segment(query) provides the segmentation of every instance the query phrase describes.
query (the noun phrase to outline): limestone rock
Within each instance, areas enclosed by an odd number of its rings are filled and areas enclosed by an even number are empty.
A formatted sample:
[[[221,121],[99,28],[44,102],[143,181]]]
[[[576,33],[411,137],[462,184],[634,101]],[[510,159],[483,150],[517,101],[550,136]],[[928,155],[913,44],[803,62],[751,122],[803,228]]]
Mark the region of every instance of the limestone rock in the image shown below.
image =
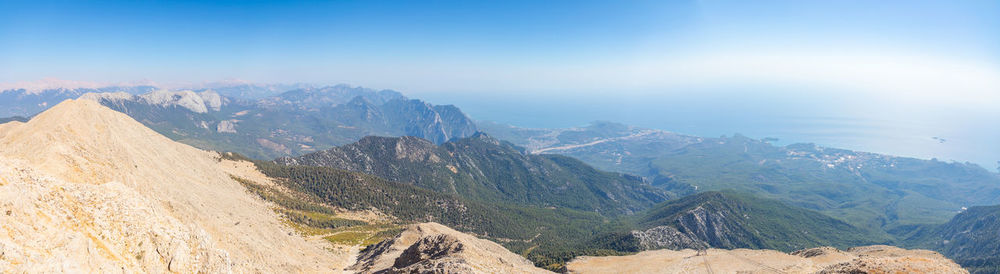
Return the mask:
[[[169,140],[125,115],[88,100],[67,100],[36,116],[26,123],[0,124],[0,255],[0,272],[100,272],[171,272],[192,273],[260,272],[271,273],[306,272],[340,272],[346,255],[326,251],[320,243],[310,242],[294,234],[265,203],[231,178],[230,174],[247,178],[255,177],[235,169],[224,169],[233,161],[221,160],[216,153],[203,151]]]
[[[424,223],[410,226],[398,236],[369,247],[360,254],[357,263],[349,269],[364,273],[546,273],[549,272],[535,267],[530,261],[511,252],[496,243],[459,232],[437,223]]]

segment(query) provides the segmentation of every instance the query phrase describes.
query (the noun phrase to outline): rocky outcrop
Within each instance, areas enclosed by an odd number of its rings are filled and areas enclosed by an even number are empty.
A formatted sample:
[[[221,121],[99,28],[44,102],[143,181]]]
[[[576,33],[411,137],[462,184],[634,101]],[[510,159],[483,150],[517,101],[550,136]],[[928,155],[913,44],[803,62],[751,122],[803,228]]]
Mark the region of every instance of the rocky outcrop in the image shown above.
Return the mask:
[[[222,133],[237,133],[236,128],[236,124],[240,121],[238,120],[223,120],[219,122],[219,124],[215,127],[217,128],[217,132]]]
[[[436,223],[424,223],[410,226],[395,238],[373,245],[362,251],[356,264],[348,269],[364,273],[547,273],[547,271],[534,267],[530,261],[507,250],[498,244],[456,231]]]
[[[677,250],[686,248],[701,249],[709,247],[731,249],[737,248],[772,249],[788,252],[808,247],[829,245],[850,246],[880,243],[877,237],[849,224],[814,211],[794,207],[772,200],[734,193],[712,192],[703,192],[657,205],[640,218],[638,229],[632,231],[631,236],[637,240],[637,250],[648,250],[664,248]]]
[[[797,251],[790,254],[773,250],[727,249],[711,249],[700,251],[688,249],[676,251],[672,250],[645,251],[634,255],[624,256],[593,257],[587,256],[575,259],[567,264],[568,273],[968,273],[958,265],[937,253],[925,250],[909,250],[888,246],[865,246],[842,251],[829,247],[823,247]]]
[[[631,233],[639,242],[639,248],[642,250],[650,250],[663,248],[676,250],[688,248],[701,249],[707,248],[711,245],[704,241],[687,234],[683,233],[671,226],[658,226],[649,229],[632,231]]]

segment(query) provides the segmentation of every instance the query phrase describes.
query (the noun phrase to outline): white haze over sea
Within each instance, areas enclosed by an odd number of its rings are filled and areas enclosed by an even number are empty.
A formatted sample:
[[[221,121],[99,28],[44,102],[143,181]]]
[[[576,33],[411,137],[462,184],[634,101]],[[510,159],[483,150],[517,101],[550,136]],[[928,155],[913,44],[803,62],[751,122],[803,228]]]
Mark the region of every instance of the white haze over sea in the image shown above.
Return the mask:
[[[927,159],[976,163],[991,171],[997,171],[1000,151],[1000,108],[991,108],[986,104],[916,102],[910,98],[876,97],[857,93],[819,92],[797,92],[793,90],[755,89],[754,88],[694,89],[681,91],[634,93],[599,92],[573,93],[569,92],[507,93],[429,93],[416,95],[437,104],[455,104],[474,119],[493,121],[523,127],[557,128],[583,126],[592,121],[603,120],[705,137],[730,136],[737,133],[754,138],[778,138],[781,145],[803,142],[832,147]]]

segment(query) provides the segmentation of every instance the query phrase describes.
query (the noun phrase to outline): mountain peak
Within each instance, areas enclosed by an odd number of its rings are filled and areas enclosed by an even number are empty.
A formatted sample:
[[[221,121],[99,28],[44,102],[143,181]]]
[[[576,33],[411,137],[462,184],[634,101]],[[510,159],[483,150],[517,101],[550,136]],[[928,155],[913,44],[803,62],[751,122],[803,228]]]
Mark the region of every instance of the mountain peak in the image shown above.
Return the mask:
[[[77,182],[104,183],[110,181],[132,181],[136,179],[126,175],[139,167],[141,162],[150,164],[151,158],[163,158],[174,152],[180,153],[175,160],[183,162],[193,154],[201,154],[205,152],[176,143],[148,128],[126,115],[108,108],[95,101],[82,99],[70,99],[60,103],[34,117],[22,126],[9,129],[2,134],[5,155],[15,155],[41,163],[41,168],[51,173],[62,175],[64,179]],[[63,169],[57,167],[71,166],[75,168]]]
[[[477,131],[468,137],[462,138],[458,138],[448,141],[451,143],[456,143],[465,141],[466,142],[471,141],[488,143],[494,145],[501,145],[502,142],[500,140],[493,137],[486,133],[481,131]]]
[[[294,235],[279,222],[278,216],[230,176],[253,177],[238,167],[239,163],[221,161],[216,153],[199,150],[164,137],[124,114],[110,109],[92,100],[64,100],[25,123],[9,123],[0,127],[0,200],[13,204],[0,219],[5,227],[13,227],[14,233],[3,239],[8,258],[25,264],[14,269],[45,271],[46,263],[58,261],[65,272],[107,272],[111,271],[140,272],[159,269],[175,272],[248,272],[252,270],[266,272],[329,272],[329,267],[338,263],[322,249]],[[239,226],[240,222],[254,224]]]
[[[478,131],[468,138],[472,139],[491,140],[497,140],[486,133],[481,131]]]

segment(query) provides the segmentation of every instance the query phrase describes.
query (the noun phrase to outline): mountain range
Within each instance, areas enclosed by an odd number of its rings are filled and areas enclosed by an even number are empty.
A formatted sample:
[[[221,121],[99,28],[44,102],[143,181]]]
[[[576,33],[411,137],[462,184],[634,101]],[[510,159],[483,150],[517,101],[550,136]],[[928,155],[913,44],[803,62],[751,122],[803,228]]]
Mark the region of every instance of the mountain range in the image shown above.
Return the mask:
[[[572,129],[529,129],[472,120],[455,106],[435,106],[386,89],[379,91],[342,85],[318,88],[300,88],[257,99],[229,97],[212,90],[127,90],[111,92],[64,90],[61,96],[79,96],[39,114],[6,119],[0,126],[0,169],[6,168],[2,193],[25,208],[8,211],[5,221],[26,239],[39,242],[52,234],[33,234],[25,228],[43,226],[56,235],[75,235],[52,240],[74,243],[58,250],[75,260],[68,270],[107,270],[110,265],[124,264],[129,269],[235,270],[302,271],[325,269],[303,259],[342,269],[353,263],[349,248],[370,247],[362,253],[384,268],[388,259],[377,259],[391,249],[392,269],[433,269],[434,265],[452,265],[458,269],[483,263],[468,261],[484,252],[500,252],[463,236],[409,236],[423,239],[376,252],[379,243],[392,247],[405,231],[442,229],[412,224],[435,222],[498,244],[548,270],[566,271],[568,262],[579,256],[625,255],[659,249],[770,249],[786,252],[823,246],[847,247],[882,243],[938,250],[973,271],[988,273],[996,269],[996,208],[979,206],[998,204],[1000,177],[975,165],[899,157],[801,144],[781,146],[742,136],[706,138],[604,122]],[[22,218],[47,211],[71,212],[102,203],[111,203],[113,211],[87,211],[84,220],[97,220],[95,224]],[[151,227],[150,221],[172,224],[165,229],[181,238],[161,238],[119,233],[118,227]],[[27,259],[40,247],[23,240],[0,239],[3,253]],[[208,219],[233,206],[246,207],[246,220],[234,220],[236,231]],[[95,199],[49,200],[12,193],[34,193],[47,183],[61,188],[38,194]],[[110,258],[79,256],[80,247],[110,244]],[[261,252],[283,241],[295,242],[274,258],[262,259]],[[159,257],[146,257],[151,251],[126,244],[151,240]],[[229,239],[238,234],[258,235],[262,241]],[[470,255],[459,255],[463,245],[482,246]],[[340,251],[317,251],[316,240]],[[205,206],[215,206],[203,216],[191,212]],[[229,152],[220,154],[202,151],[174,141],[209,150]],[[244,221],[261,227],[245,232]],[[46,261],[32,261],[31,266],[48,267]],[[84,234],[59,232],[66,226]],[[103,240],[85,239],[96,232]],[[223,186],[211,191],[203,190],[209,185]],[[211,195],[228,198],[208,202]],[[297,260],[292,249],[304,251]]]
[[[379,91],[339,85],[328,87],[291,90],[278,95],[257,100],[246,100],[227,97],[212,91],[157,91],[140,95],[121,93],[107,93],[87,94],[81,97],[98,101],[104,105],[127,114],[168,137],[204,149],[237,152],[257,159],[268,159],[280,156],[298,155],[352,142],[369,135],[397,136],[404,135],[421,137],[440,143],[456,137],[466,137],[476,132],[475,124],[454,106],[438,106],[407,98],[397,92],[386,90]]]
[[[651,186],[639,177],[598,171],[575,159],[559,155],[525,154],[523,149],[478,132],[472,137],[450,141],[439,146],[429,141],[413,137],[366,137],[356,143],[295,157],[282,157],[273,161],[283,167],[259,161],[258,166],[267,174],[279,178],[311,173],[360,172],[454,197],[455,202],[441,202],[442,206],[461,202],[471,215],[454,219],[442,216],[442,223],[492,237],[497,240],[506,239],[505,245],[549,269],[559,269],[570,259],[581,254],[607,255],[665,248],[675,249],[732,248],[776,249],[788,252],[799,249],[821,246],[847,247],[866,244],[887,243],[890,239],[811,210],[790,206],[777,201],[732,193],[704,192],[683,197]],[[332,175],[299,175],[293,188],[321,196],[357,197],[362,194],[338,195],[352,190],[331,191]],[[401,207],[400,198],[389,198],[378,206],[393,215],[420,221],[428,221],[402,212],[425,207],[422,205]],[[511,223],[532,224],[527,231],[539,231],[538,235],[510,234]],[[393,193],[411,187],[392,187],[376,193]],[[564,218],[578,218],[574,222],[554,223]],[[497,207],[506,209],[498,212],[480,213]],[[476,226],[483,223],[493,223],[491,227]]]
[[[0,117],[11,117],[15,116],[26,117],[30,117],[63,101],[69,99],[75,99],[86,93],[105,92],[123,92],[133,94],[139,94],[153,91],[157,88],[150,86],[125,86],[123,87],[113,86],[98,88],[54,88],[39,90],[35,90],[20,88],[0,91]]]

